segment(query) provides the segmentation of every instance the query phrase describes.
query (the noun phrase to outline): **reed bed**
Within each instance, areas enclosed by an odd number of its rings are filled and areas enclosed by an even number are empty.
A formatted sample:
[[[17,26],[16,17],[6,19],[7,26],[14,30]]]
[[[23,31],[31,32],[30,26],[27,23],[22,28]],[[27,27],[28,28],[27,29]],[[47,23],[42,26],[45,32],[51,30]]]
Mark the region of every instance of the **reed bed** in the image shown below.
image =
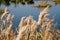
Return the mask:
[[[55,17],[53,16],[50,18],[49,19],[50,14],[48,13],[49,9],[48,11],[49,7],[48,5],[47,7],[40,12],[38,19],[38,21],[34,20],[33,17],[33,16],[26,17],[22,17],[17,29],[17,31],[14,31],[12,28],[12,27],[14,20],[14,15],[9,14],[9,10],[6,8],[4,12],[1,17],[2,23],[0,25],[0,40],[60,40],[60,30],[58,29],[56,24],[54,23]]]

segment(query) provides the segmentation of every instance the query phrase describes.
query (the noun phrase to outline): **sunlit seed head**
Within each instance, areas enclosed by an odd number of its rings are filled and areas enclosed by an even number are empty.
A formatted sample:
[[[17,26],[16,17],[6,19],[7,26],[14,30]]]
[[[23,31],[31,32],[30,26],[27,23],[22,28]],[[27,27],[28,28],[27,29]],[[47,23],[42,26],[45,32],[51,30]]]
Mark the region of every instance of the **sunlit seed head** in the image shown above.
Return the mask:
[[[26,31],[27,27],[26,26],[22,27],[20,30],[19,28],[19,32],[16,38],[16,40],[20,40],[23,36],[22,37],[23,34],[21,33],[24,33]]]
[[[48,6],[40,13],[48,13],[49,6]]]
[[[19,26],[21,29],[24,25],[24,23],[25,17],[22,17],[20,23],[19,22]]]
[[[14,15],[12,15],[11,20],[13,23],[14,21]]]
[[[5,25],[6,24],[6,20],[3,20],[3,24]]]
[[[28,18],[27,16],[26,19],[24,21],[25,24],[27,24]]]
[[[27,22],[28,25],[32,23],[31,22],[33,18],[32,16],[29,16]]]
[[[2,20],[6,19],[7,14],[9,13],[7,8],[3,11],[6,11],[2,14],[1,18]]]
[[[10,23],[6,30],[6,34],[8,35],[11,29],[13,24],[12,24],[11,20]]]
[[[45,18],[49,16],[49,14],[45,14],[44,17]]]
[[[35,20],[31,26],[31,30],[32,32],[36,30],[37,26],[37,22]]]
[[[7,13],[3,13],[1,17],[1,20],[5,20],[7,15]]]
[[[10,19],[11,14],[8,14],[7,18],[7,22],[11,20]]]
[[[42,9],[42,13],[41,11],[39,17],[38,21],[38,25],[42,25],[42,21],[44,17],[49,16],[47,15],[48,11],[48,8],[50,7],[46,7],[43,11]]]
[[[54,21],[54,17],[53,17],[49,20],[48,24],[52,24]]]

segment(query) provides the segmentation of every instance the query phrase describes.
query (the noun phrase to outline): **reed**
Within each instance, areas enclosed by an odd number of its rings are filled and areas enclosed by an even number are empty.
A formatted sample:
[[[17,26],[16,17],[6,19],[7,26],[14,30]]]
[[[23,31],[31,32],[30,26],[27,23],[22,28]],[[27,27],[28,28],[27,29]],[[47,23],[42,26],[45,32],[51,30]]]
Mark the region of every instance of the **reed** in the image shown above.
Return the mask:
[[[43,10],[41,11],[39,17],[38,16],[38,21],[34,20],[33,17],[34,16],[22,17],[20,22],[18,26],[18,28],[16,28],[17,32],[12,29],[13,25],[12,27],[14,20],[14,15],[12,15],[10,14],[8,9],[6,8],[4,12],[1,17],[2,23],[0,25],[0,40],[60,40],[60,30],[57,28],[55,23],[54,22],[55,17],[51,16],[53,17],[49,18],[50,14],[48,12],[49,6],[48,6]],[[40,27],[40,29],[37,28]],[[8,15],[8,13],[9,13],[9,14]]]

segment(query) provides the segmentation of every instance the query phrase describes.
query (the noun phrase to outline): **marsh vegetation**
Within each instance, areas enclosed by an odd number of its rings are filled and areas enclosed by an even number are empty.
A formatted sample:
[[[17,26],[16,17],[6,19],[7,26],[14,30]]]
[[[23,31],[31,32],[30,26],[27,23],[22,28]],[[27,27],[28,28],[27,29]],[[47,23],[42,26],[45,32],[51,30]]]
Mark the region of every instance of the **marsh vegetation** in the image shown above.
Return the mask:
[[[6,8],[4,12],[1,17],[2,23],[0,25],[0,40],[60,40],[60,31],[57,27],[57,24],[54,23],[55,17],[53,16],[49,18],[50,14],[48,13],[49,9],[49,6],[47,7],[43,10],[40,12],[38,19],[38,21],[34,20],[33,16],[23,17],[22,17],[20,22],[18,26],[18,29],[17,27],[15,32],[12,28],[13,26],[12,27],[14,20],[14,15],[9,14],[9,10]],[[39,29],[38,30],[38,28],[39,28]]]
[[[55,23],[54,21],[58,21],[55,19],[56,17],[55,16],[51,16],[51,13],[49,13],[50,10],[49,9],[50,9],[50,6],[47,5],[47,6],[44,7],[42,11],[40,10],[40,7],[38,6],[39,10],[37,10],[37,8],[34,8],[33,7],[31,8],[29,4],[34,4],[34,1],[33,0],[0,0],[0,5],[2,8],[0,9],[0,13],[2,13],[2,14],[0,14],[0,40],[60,40],[60,30],[58,29],[58,24]],[[60,15],[58,13],[59,13],[60,11],[56,9],[56,6],[53,6],[52,9],[54,8],[54,10],[57,10],[58,11],[56,15],[59,17]],[[22,5],[18,6],[16,9],[11,4],[15,4],[15,7],[17,6],[17,4],[21,3]],[[38,14],[37,18],[38,17],[37,20],[34,19],[34,16],[35,16],[36,19],[36,16]],[[45,4],[43,3],[44,5],[43,6],[49,3],[45,2]],[[3,8],[5,8],[5,6],[8,7],[8,8],[5,9],[5,10]],[[56,11],[53,11],[51,10],[51,12],[55,12],[54,14],[56,13]],[[25,4],[28,4],[29,7],[27,7],[27,5],[25,6]],[[59,4],[57,8],[59,9],[60,8]],[[28,13],[32,13],[32,14],[29,14],[30,16],[28,16]],[[39,11],[41,12],[39,14],[37,13]],[[15,30],[14,30],[14,27],[15,27]],[[5,6],[3,6],[4,4]],[[28,9],[30,9],[29,11]],[[31,15],[33,15],[32,17]],[[17,18],[16,16],[18,16]],[[19,19],[21,19],[20,21]],[[60,20],[58,22],[60,22]],[[18,22],[20,22],[19,24]],[[18,26],[17,23],[18,23]],[[47,7],[45,8],[45,7]],[[9,10],[9,9],[11,9]],[[21,9],[19,10],[19,9]],[[21,11],[23,11],[21,12]],[[28,11],[26,12],[26,11]],[[27,13],[25,14],[25,13]],[[22,17],[20,18],[20,17]],[[16,20],[16,19],[18,19]],[[40,4],[39,4],[40,5]],[[50,5],[50,4],[49,5]],[[1,5],[2,5],[2,6]],[[10,6],[9,5],[10,5]],[[22,6],[23,5],[23,6]],[[34,6],[34,5],[33,5]],[[8,6],[9,6],[9,7]],[[26,8],[25,7],[26,7]],[[54,7],[55,7],[55,8]],[[58,8],[59,7],[59,8]],[[9,8],[9,9],[8,8]],[[13,9],[14,9],[14,10]],[[27,9],[27,10],[26,9]],[[34,9],[34,10],[33,9]],[[35,9],[36,9],[36,10]],[[34,10],[35,10],[35,11]],[[12,12],[11,11],[12,11]],[[37,12],[36,12],[37,11]],[[11,13],[10,13],[11,12]],[[32,12],[33,12],[33,13]],[[14,13],[14,14],[13,14]],[[34,15],[33,14],[34,14]],[[58,14],[58,15],[57,14]],[[22,16],[23,15],[23,16]],[[19,21],[18,20],[19,20]],[[16,23],[16,24],[15,24]],[[14,25],[14,26],[13,26]],[[16,25],[17,25],[17,26]],[[16,27],[15,26],[16,26]],[[60,26],[59,26],[60,27]]]

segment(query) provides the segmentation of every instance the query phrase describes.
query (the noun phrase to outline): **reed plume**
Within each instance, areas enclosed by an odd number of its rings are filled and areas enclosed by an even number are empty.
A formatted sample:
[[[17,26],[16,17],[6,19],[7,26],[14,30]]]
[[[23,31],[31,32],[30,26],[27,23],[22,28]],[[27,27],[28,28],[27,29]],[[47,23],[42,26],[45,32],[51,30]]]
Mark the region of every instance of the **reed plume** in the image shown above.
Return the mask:
[[[7,18],[7,22],[11,21],[10,20],[10,18],[11,14],[8,14]]]
[[[6,22],[6,17],[9,12],[7,8],[4,10],[4,12],[1,17],[1,21],[2,19],[4,26]]]
[[[47,12],[48,14],[48,10],[49,6],[47,7],[41,12],[40,13],[38,21],[38,25],[42,25],[43,22],[42,21],[46,15],[47,16],[48,16]]]
[[[20,30],[24,25],[24,23],[25,17],[23,17],[22,16],[21,21],[19,24]]]
[[[2,20],[5,20],[6,17],[8,13],[9,13],[7,7],[4,11],[4,12],[1,17]]]
[[[18,26],[19,27],[15,29],[17,29],[17,32],[12,29],[13,25],[12,27],[14,20],[14,15],[8,14],[9,12],[10,11],[6,8],[4,12],[1,17],[2,23],[1,25],[0,23],[0,40],[60,40],[60,31],[57,27],[56,29],[56,26],[54,22],[55,17],[54,19],[54,17],[49,18],[50,14],[48,12],[49,6],[47,7],[43,10],[40,12],[38,19],[38,21],[34,20],[33,17],[34,16],[22,17],[20,22]]]
[[[31,26],[31,32],[34,32],[37,28],[37,22],[35,20]]]
[[[12,15],[11,20],[13,23],[14,21],[14,15]]]
[[[23,27],[21,28],[23,29],[19,29],[18,36],[17,34],[16,40],[23,40],[21,38],[23,37],[23,33],[26,31],[27,27],[25,26]]]
[[[9,25],[7,28],[5,33],[8,35],[12,27],[13,23],[11,21]]]

